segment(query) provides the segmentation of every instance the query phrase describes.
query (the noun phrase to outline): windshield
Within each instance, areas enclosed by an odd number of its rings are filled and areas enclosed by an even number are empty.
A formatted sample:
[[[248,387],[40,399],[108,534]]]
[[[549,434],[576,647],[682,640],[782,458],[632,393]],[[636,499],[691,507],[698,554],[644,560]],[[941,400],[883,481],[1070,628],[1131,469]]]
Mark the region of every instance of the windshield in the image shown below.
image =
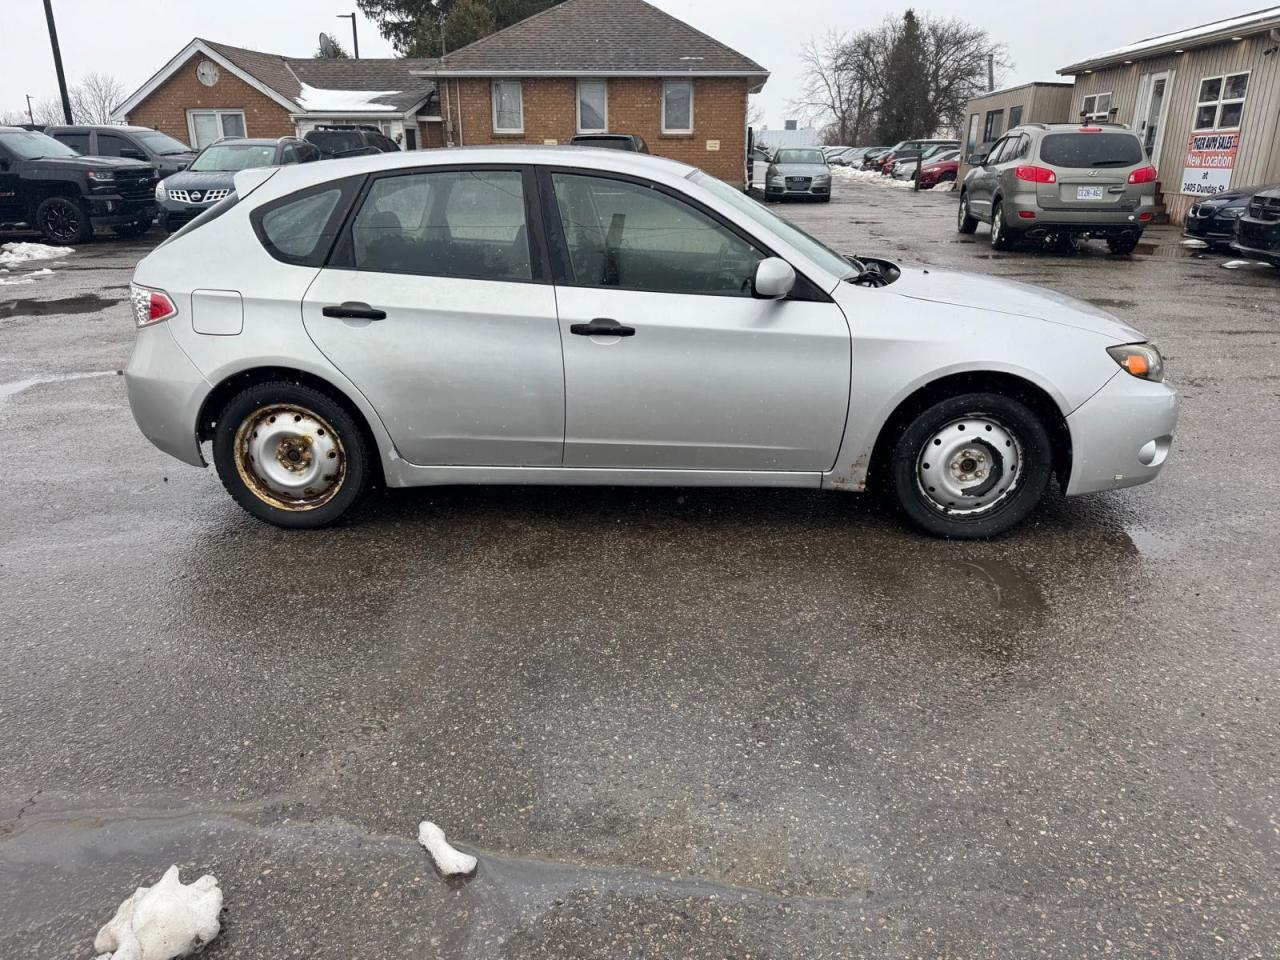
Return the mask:
[[[826,160],[822,150],[814,149],[785,149],[779,150],[775,159],[775,163],[812,164],[824,164]]]
[[[228,172],[273,165],[275,161],[275,146],[270,144],[222,144],[208,147],[190,165],[189,170],[200,172]]]
[[[1045,135],[1041,145],[1040,154],[1042,162],[1055,166],[1080,168],[1087,167],[1130,166],[1143,162],[1143,149],[1136,135],[1125,133],[1089,133],[1071,132]]]
[[[698,171],[688,177],[691,181],[713,193],[716,197],[757,223],[781,237],[827,271],[843,279],[858,273],[849,261],[816,239],[785,220],[775,215],[761,204],[723,181],[702,172]]]
[[[80,156],[79,152],[51,137],[43,133],[23,130],[7,130],[0,133],[0,144],[18,159],[30,160],[49,157],[62,158],[76,157]]]
[[[158,155],[169,155],[192,152],[192,148],[167,134],[157,131],[140,131],[133,134],[135,138],[146,146],[149,150]]]

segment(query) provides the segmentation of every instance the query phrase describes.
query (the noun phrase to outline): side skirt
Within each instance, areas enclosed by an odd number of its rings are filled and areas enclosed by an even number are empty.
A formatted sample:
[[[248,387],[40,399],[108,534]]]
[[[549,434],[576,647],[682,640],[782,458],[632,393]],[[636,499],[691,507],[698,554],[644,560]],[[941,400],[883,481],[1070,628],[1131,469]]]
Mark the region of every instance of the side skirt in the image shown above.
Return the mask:
[[[730,471],[489,466],[419,466],[396,460],[386,464],[387,483],[389,487],[407,487],[441,485],[549,485],[584,486],[781,487],[819,489],[822,484],[822,472]]]

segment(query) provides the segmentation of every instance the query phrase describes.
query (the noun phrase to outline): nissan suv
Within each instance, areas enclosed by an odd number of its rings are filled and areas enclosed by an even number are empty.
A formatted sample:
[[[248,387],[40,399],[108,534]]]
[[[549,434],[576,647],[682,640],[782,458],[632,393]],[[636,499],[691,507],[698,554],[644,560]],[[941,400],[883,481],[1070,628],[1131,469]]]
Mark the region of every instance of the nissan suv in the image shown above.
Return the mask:
[[[1156,210],[1157,170],[1151,166],[1138,136],[1125,125],[1027,124],[1008,131],[985,155],[973,154],[968,161],[971,168],[962,183],[958,219],[959,232],[973,234],[979,222],[991,223],[991,245],[998,250],[1008,249],[1021,239],[1056,239],[1070,244],[1080,237],[1104,238],[1113,254],[1129,254],[1134,250]]]
[[[224,138],[204,148],[186,169],[159,182],[155,188],[155,198],[160,206],[160,222],[167,232],[172,233],[233,192],[235,172],[247,169],[319,161],[322,153],[315,145],[294,137],[283,137],[278,139]]]

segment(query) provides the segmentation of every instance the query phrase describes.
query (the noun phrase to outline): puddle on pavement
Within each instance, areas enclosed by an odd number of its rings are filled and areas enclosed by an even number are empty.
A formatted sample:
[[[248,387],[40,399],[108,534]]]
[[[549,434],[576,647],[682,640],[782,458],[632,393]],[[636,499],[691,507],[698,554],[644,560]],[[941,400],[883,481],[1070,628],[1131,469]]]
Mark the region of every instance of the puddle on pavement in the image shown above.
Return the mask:
[[[0,401],[3,401],[33,387],[44,384],[84,379],[119,375],[122,371],[94,371],[30,378],[0,384]]]
[[[1138,305],[1135,301],[1123,299],[1092,298],[1087,301],[1096,306],[1113,309],[1127,309],[1134,308]]]
[[[1125,529],[1127,534],[1140,554],[1146,558],[1158,560],[1168,560],[1176,558],[1178,554],[1178,541],[1167,535],[1157,533],[1143,527],[1133,527]]]
[[[52,300],[20,300],[0,303],[0,319],[68,314],[72,315],[98,312],[125,302],[126,298],[105,298],[95,294],[86,294]]]

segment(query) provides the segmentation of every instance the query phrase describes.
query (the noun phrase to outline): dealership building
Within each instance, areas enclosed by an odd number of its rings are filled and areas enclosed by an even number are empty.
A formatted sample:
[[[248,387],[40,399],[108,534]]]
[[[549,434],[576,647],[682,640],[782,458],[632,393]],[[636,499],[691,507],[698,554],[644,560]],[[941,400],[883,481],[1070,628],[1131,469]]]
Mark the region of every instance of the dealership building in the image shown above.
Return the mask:
[[[1158,172],[1163,201],[1171,220],[1180,223],[1199,198],[1233,187],[1280,182],[1280,6],[1152,38],[1086,58],[1057,72],[1075,78],[1070,113],[1061,120],[1125,123],[1139,133]]]

